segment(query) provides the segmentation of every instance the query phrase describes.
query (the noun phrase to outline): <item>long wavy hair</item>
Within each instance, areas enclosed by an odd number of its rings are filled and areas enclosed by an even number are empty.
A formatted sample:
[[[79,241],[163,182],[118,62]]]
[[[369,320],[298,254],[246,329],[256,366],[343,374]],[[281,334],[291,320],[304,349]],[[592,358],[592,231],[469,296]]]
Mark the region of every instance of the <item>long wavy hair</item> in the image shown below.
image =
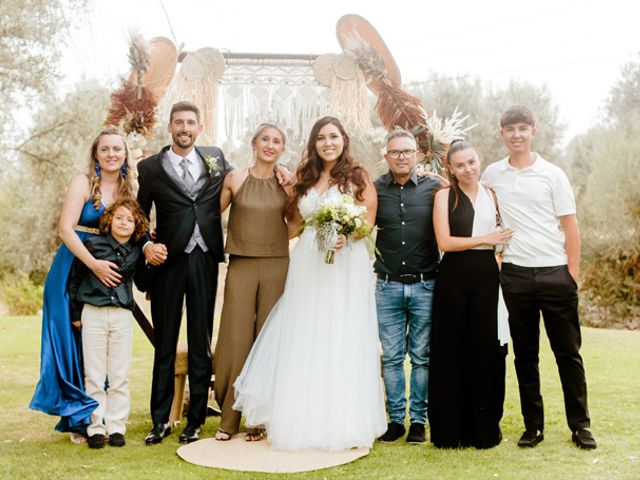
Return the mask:
[[[90,195],[95,209],[99,211],[101,204],[101,199],[100,178],[97,174],[95,166],[97,159],[96,157],[98,145],[101,138],[106,135],[117,135],[121,137],[124,144],[125,152],[125,176],[120,175],[118,179],[118,186],[115,193],[115,198],[135,198],[134,191],[134,186],[133,171],[130,163],[128,146],[124,135],[121,130],[116,127],[106,127],[97,135],[92,144],[90,151],[88,166],[88,172]]]
[[[349,150],[350,140],[341,123],[336,117],[326,116],[317,121],[312,127],[302,159],[296,171],[296,182],[293,188],[293,193],[288,207],[287,216],[291,218],[301,197],[319,180],[323,167],[323,161],[316,150],[316,142],[320,131],[325,125],[332,124],[337,128],[342,136],[344,144],[343,150],[330,172],[330,185],[337,185],[342,193],[352,192],[357,200],[363,200],[363,192],[366,187],[367,172],[351,155]]]

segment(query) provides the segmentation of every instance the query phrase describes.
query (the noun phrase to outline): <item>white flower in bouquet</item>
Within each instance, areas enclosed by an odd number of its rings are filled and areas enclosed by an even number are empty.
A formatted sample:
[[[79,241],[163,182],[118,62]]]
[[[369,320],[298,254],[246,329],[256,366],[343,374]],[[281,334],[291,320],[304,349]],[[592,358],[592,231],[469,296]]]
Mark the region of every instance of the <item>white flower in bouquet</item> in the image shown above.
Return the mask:
[[[339,235],[343,235],[348,239],[353,236],[360,238],[371,237],[371,228],[366,219],[367,208],[363,206],[355,204],[353,198],[349,195],[343,195],[339,197],[326,198],[320,203],[319,207],[311,218],[306,220],[303,227],[312,226],[316,228],[316,241],[319,251],[325,254],[325,263],[334,264],[335,252],[333,248],[338,240]]]

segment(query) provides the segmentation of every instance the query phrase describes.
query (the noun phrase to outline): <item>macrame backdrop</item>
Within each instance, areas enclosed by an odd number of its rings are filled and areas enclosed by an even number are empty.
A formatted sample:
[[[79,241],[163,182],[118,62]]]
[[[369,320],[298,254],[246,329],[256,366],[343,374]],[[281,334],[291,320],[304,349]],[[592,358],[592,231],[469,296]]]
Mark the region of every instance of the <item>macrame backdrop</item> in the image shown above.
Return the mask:
[[[199,144],[206,145],[213,145],[216,110],[219,82],[225,69],[225,59],[218,49],[211,48],[203,48],[185,55],[180,67],[160,102],[159,110],[163,112],[164,118],[168,118],[171,107],[174,103],[183,100],[190,101],[200,108],[204,129],[203,133],[199,138]]]
[[[308,132],[313,122],[326,113],[327,106],[326,89],[316,83],[311,66],[311,59],[267,58],[227,58],[225,72],[221,79],[218,115],[216,125],[216,140],[230,151],[246,140],[258,125],[266,121],[276,122],[291,132]]]
[[[168,116],[172,104],[180,100],[190,100],[202,110],[205,131],[197,142],[202,145],[217,144],[230,154],[246,147],[246,142],[257,126],[266,121],[276,122],[285,128],[290,139],[297,141],[296,145],[288,144],[289,150],[299,150],[315,121],[325,115],[334,115],[342,120],[347,130],[355,134],[362,134],[370,130],[368,90],[357,63],[345,55],[274,55],[231,53],[223,54],[215,49],[207,48],[186,54],[158,107],[164,118]]]

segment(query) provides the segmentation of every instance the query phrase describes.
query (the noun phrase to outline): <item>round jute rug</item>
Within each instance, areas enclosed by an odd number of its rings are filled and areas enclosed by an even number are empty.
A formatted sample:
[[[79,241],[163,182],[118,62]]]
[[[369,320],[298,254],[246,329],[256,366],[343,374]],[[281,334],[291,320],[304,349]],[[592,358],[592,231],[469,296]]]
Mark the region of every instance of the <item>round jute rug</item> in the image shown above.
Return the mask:
[[[213,438],[208,438],[180,447],[177,451],[178,456],[190,463],[207,467],[250,472],[283,473],[290,473],[317,470],[348,463],[365,456],[369,453],[369,449],[365,448],[352,449],[338,452],[331,452],[316,450],[293,452],[276,450],[270,447],[267,441],[249,442],[245,441],[244,434],[234,436],[230,441],[218,441]]]

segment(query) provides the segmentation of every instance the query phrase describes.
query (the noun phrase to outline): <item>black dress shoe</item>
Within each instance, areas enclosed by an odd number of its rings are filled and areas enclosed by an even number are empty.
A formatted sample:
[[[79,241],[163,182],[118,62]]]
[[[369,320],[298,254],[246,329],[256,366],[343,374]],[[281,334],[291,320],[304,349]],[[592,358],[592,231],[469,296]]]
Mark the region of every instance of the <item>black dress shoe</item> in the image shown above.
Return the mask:
[[[411,423],[408,434],[406,438],[406,443],[414,444],[418,444],[426,442],[425,426],[424,424],[416,422]]]
[[[121,433],[114,433],[109,435],[109,438],[108,442],[110,446],[115,447],[120,447],[124,446],[126,442],[125,439],[124,435]]]
[[[145,444],[150,445],[161,443],[163,439],[171,433],[171,427],[166,424],[155,424],[149,433],[145,438]]]
[[[379,436],[379,440],[385,442],[394,442],[405,434],[405,429],[404,425],[396,422],[388,422],[388,428],[386,432],[380,437]]]
[[[190,443],[199,440],[200,426],[190,423],[189,422],[179,437],[179,441],[182,443]]]
[[[525,448],[529,447],[534,447],[541,442],[544,438],[543,432],[539,430],[535,429],[527,429],[520,438],[518,442],[518,446]]]
[[[585,428],[574,431],[572,434],[572,440],[574,444],[583,449],[597,449],[597,444],[590,430]]]
[[[99,449],[104,448],[105,444],[105,436],[101,434],[95,434],[88,437],[88,444],[89,448],[94,449]]]

